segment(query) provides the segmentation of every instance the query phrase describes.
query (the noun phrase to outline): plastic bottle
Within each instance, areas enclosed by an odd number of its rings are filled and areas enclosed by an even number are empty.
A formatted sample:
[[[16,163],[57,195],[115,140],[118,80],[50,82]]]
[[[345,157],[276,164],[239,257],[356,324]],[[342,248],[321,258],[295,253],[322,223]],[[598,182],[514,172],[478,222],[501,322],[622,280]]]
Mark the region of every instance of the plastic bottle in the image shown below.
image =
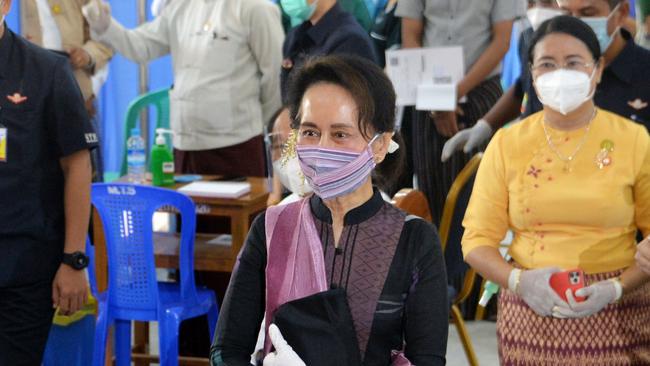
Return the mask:
[[[137,184],[140,184],[144,182],[145,174],[145,162],[146,158],[145,149],[145,143],[140,134],[140,129],[138,127],[131,129],[131,135],[127,141],[127,155],[128,177],[129,182]]]
[[[171,135],[172,131],[160,128],[156,130],[157,136],[155,140],[155,144],[152,148],[150,158],[150,168],[152,175],[152,184],[155,186],[170,186],[174,184],[174,160],[172,152],[167,147],[164,135],[167,133]]]
[[[499,288],[499,285],[490,281],[486,281],[485,287],[481,297],[479,301],[479,305],[483,307],[486,307],[491,297],[498,292]]]

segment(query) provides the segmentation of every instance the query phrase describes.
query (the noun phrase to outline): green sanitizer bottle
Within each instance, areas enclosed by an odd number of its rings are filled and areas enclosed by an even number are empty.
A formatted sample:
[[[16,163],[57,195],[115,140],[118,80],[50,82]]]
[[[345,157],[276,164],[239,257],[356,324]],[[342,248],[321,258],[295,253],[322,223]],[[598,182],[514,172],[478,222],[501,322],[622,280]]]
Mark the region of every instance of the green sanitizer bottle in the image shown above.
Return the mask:
[[[167,148],[166,141],[164,134],[172,134],[172,130],[160,129],[156,129],[156,134],[155,145],[152,147],[150,160],[152,177],[152,184],[155,186],[170,186],[174,185],[174,160],[172,152]]]

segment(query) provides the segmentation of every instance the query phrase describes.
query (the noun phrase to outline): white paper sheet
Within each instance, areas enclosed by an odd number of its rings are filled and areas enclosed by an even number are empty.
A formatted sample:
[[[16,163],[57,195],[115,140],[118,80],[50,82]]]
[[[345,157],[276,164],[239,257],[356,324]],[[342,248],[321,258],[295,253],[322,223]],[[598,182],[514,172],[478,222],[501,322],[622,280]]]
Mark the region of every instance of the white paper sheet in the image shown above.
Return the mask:
[[[212,197],[219,198],[237,198],[251,191],[251,183],[245,182],[213,181],[214,182],[199,181],[197,182],[193,182],[178,189],[179,192],[192,196]]]
[[[416,110],[433,111],[455,111],[457,103],[456,90],[456,84],[422,84],[417,87],[416,102]]]
[[[386,51],[386,58],[387,62],[386,71],[393,84],[397,94],[397,106],[412,106],[417,104],[418,96],[418,85],[432,85],[455,86],[464,77],[464,67],[463,50],[461,46],[409,49]],[[431,93],[431,89],[423,88],[424,92]],[[449,98],[449,94],[444,97]],[[443,91],[441,88],[438,92]]]

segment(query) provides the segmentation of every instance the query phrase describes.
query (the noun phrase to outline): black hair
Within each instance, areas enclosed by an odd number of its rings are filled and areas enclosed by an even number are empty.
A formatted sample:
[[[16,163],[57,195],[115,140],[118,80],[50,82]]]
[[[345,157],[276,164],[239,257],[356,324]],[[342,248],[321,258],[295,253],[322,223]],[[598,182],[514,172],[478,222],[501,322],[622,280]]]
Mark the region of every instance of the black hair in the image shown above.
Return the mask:
[[[392,83],[381,68],[367,59],[351,55],[329,55],[311,58],[292,74],[289,85],[287,98],[292,128],[298,128],[300,121],[300,108],[304,94],[311,87],[320,83],[329,83],[339,86],[348,91],[355,101],[357,107],[358,117],[357,123],[360,132],[368,141],[374,133],[389,133],[394,132],[396,111],[396,96]],[[400,174],[405,162],[402,148],[391,154],[388,154],[383,162],[379,164],[375,172],[375,183],[382,189],[386,190]],[[397,132],[393,138],[399,143],[401,139]]]
[[[562,15],[550,19],[542,23],[532,36],[528,50],[528,57],[531,63],[534,61],[533,55],[536,45],[548,35],[559,33],[563,33],[574,37],[583,42],[591,53],[596,62],[601,58],[601,51],[598,39],[591,27],[578,18],[570,16]]]

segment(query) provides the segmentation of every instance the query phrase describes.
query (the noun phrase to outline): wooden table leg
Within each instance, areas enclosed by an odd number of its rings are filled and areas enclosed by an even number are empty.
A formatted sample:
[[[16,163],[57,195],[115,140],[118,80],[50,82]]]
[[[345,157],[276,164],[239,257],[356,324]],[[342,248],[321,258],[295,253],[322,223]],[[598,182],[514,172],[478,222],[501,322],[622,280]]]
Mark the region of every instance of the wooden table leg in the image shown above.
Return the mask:
[[[150,353],[149,340],[149,323],[145,322],[140,322],[136,321],[134,324],[134,342],[133,349],[134,353],[148,354]],[[149,360],[143,359],[138,359],[134,358],[133,360],[135,366],[150,366]]]
[[[250,227],[249,221],[250,213],[246,211],[247,212],[239,212],[231,216],[231,233],[232,237],[233,267],[240,250],[244,243]]]

